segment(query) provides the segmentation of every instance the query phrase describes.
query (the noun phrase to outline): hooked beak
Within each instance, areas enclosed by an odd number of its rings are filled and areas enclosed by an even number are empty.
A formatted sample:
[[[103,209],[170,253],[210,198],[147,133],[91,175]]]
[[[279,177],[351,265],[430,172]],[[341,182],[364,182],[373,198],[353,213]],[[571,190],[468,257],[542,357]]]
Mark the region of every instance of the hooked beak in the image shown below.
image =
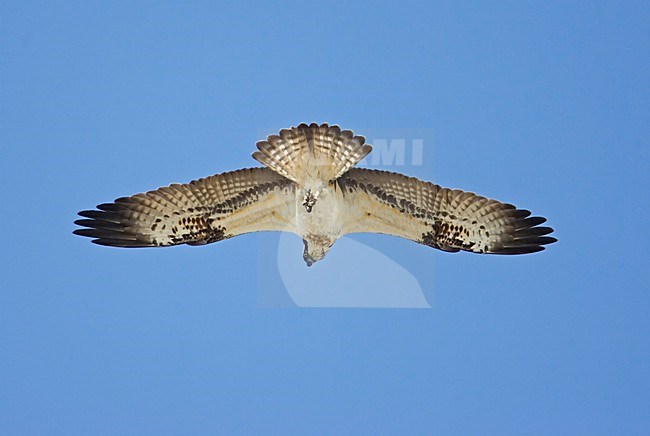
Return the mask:
[[[315,263],[315,260],[309,256],[308,251],[308,242],[303,240],[304,245],[303,258],[309,268],[310,267]]]

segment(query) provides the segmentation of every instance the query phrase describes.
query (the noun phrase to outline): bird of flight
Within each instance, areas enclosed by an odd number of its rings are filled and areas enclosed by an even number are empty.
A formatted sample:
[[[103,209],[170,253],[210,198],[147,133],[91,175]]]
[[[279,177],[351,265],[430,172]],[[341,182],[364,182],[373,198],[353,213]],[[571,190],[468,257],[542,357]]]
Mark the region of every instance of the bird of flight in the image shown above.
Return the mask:
[[[549,235],[554,229],[541,226],[547,219],[531,216],[529,211],[472,193],[450,189],[393,172],[353,167],[373,150],[363,137],[333,125],[312,123],[286,129],[259,142],[253,157],[265,166],[222,173],[183,184],[176,184],[98,205],[96,210],[81,211],[75,224],[84,227],[73,231],[78,235],[92,238],[95,244],[118,247],[154,247],[180,245],[204,245],[247,233],[263,231],[283,231],[296,233],[304,242],[303,258],[308,266],[323,258],[338,238],[349,233],[377,233],[397,236],[448,252],[464,251],[491,254],[523,254],[537,252],[557,240]]]

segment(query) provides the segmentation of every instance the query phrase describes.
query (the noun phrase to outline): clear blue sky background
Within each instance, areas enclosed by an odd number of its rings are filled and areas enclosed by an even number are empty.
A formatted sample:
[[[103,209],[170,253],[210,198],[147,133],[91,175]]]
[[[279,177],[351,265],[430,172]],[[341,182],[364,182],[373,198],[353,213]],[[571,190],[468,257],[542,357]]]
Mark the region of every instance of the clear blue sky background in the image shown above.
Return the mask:
[[[0,297],[0,430],[2,434],[288,433],[427,434],[647,434],[650,430],[649,175],[649,10],[646,2],[344,2],[338,3],[218,2],[0,2],[0,205],[2,273]],[[379,236],[358,239],[395,258],[419,279],[432,310],[262,308],[257,299],[267,291],[257,276],[260,249],[276,241],[272,235],[240,237],[207,247],[128,251],[99,247],[71,234],[76,212],[123,195],[255,164],[249,154],[263,134],[304,121],[330,121],[363,134],[365,128],[434,129],[436,146],[428,148],[422,166],[405,169],[414,176],[508,201],[548,217],[560,241],[541,254],[515,258],[440,253],[405,241]]]

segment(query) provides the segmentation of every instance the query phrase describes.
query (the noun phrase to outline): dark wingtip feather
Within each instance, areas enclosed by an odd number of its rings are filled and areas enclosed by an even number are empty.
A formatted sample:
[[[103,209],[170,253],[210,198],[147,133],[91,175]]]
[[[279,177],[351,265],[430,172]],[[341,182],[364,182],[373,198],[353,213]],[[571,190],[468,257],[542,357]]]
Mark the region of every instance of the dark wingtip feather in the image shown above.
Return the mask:
[[[113,212],[107,212],[99,210],[87,210],[78,212],[78,215],[84,218],[88,218],[94,220],[109,221],[117,223],[121,221],[122,217],[117,214]]]
[[[100,245],[118,247],[149,247],[154,245],[148,242],[138,239],[138,235],[128,228],[128,220],[125,221],[123,214],[124,207],[116,203],[105,203],[97,206],[98,210],[86,210],[78,212],[78,215],[83,218],[73,222],[82,228],[75,229],[72,233],[79,236],[92,238],[91,242]],[[122,199],[121,203],[125,203]]]
[[[97,217],[97,215],[101,214],[101,212],[96,210],[85,210],[77,213],[80,216],[86,218],[93,218]]]
[[[97,229],[100,228],[109,230],[122,231],[123,227],[120,223],[111,221],[107,221],[102,219],[80,219],[73,222],[79,226]]]
[[[91,242],[98,245],[115,247],[126,248],[133,248],[150,247],[152,244],[147,244],[140,241],[132,240],[117,239],[105,238],[101,238],[97,239],[93,239]]]
[[[510,255],[529,254],[539,252],[545,250],[545,247],[540,245],[530,245],[532,246],[527,246],[511,247],[502,249],[497,252],[493,253],[494,254]]]
[[[527,227],[531,228],[539,225],[544,223],[548,220],[547,219],[543,217],[529,217],[522,221],[522,225],[523,223],[525,227]]]
[[[85,229],[75,229],[72,233],[79,236],[92,237],[88,235],[87,236],[86,231],[91,230],[89,229],[83,228]]]
[[[544,217],[529,216],[531,212],[525,211],[525,214],[519,214],[511,215],[516,220],[511,224],[514,230],[503,235],[503,241],[500,247],[490,252],[493,254],[502,254],[506,255],[517,254],[528,254],[543,251],[547,245],[557,242],[556,237],[546,236],[552,233],[554,229],[550,227],[537,227],[547,221]]]
[[[546,245],[554,243],[558,241],[558,239],[554,237],[549,237],[545,236],[539,238],[538,243],[542,245]]]
[[[113,239],[134,240],[136,239],[135,235],[126,233],[121,230],[109,230],[101,228],[85,228],[83,229],[78,229],[73,232],[75,234],[81,236],[96,238],[109,238]]]
[[[97,207],[100,211],[111,212],[118,212],[124,208],[120,207],[121,206],[115,203],[104,203],[97,206]]]
[[[529,228],[524,228],[517,230],[514,234],[515,239],[523,238],[527,237],[536,236],[542,236],[547,235],[553,232],[553,229],[549,227],[531,227]]]

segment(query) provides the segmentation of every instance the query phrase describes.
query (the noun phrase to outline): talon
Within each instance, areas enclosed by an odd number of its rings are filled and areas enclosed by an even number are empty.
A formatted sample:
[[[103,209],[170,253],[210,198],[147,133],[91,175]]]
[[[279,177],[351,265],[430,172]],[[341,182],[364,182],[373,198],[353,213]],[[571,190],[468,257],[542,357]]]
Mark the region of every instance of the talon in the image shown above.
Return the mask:
[[[308,190],[303,203],[302,204],[306,209],[308,213],[311,213],[312,209],[316,202],[317,201],[315,196],[313,195],[311,190]]]

